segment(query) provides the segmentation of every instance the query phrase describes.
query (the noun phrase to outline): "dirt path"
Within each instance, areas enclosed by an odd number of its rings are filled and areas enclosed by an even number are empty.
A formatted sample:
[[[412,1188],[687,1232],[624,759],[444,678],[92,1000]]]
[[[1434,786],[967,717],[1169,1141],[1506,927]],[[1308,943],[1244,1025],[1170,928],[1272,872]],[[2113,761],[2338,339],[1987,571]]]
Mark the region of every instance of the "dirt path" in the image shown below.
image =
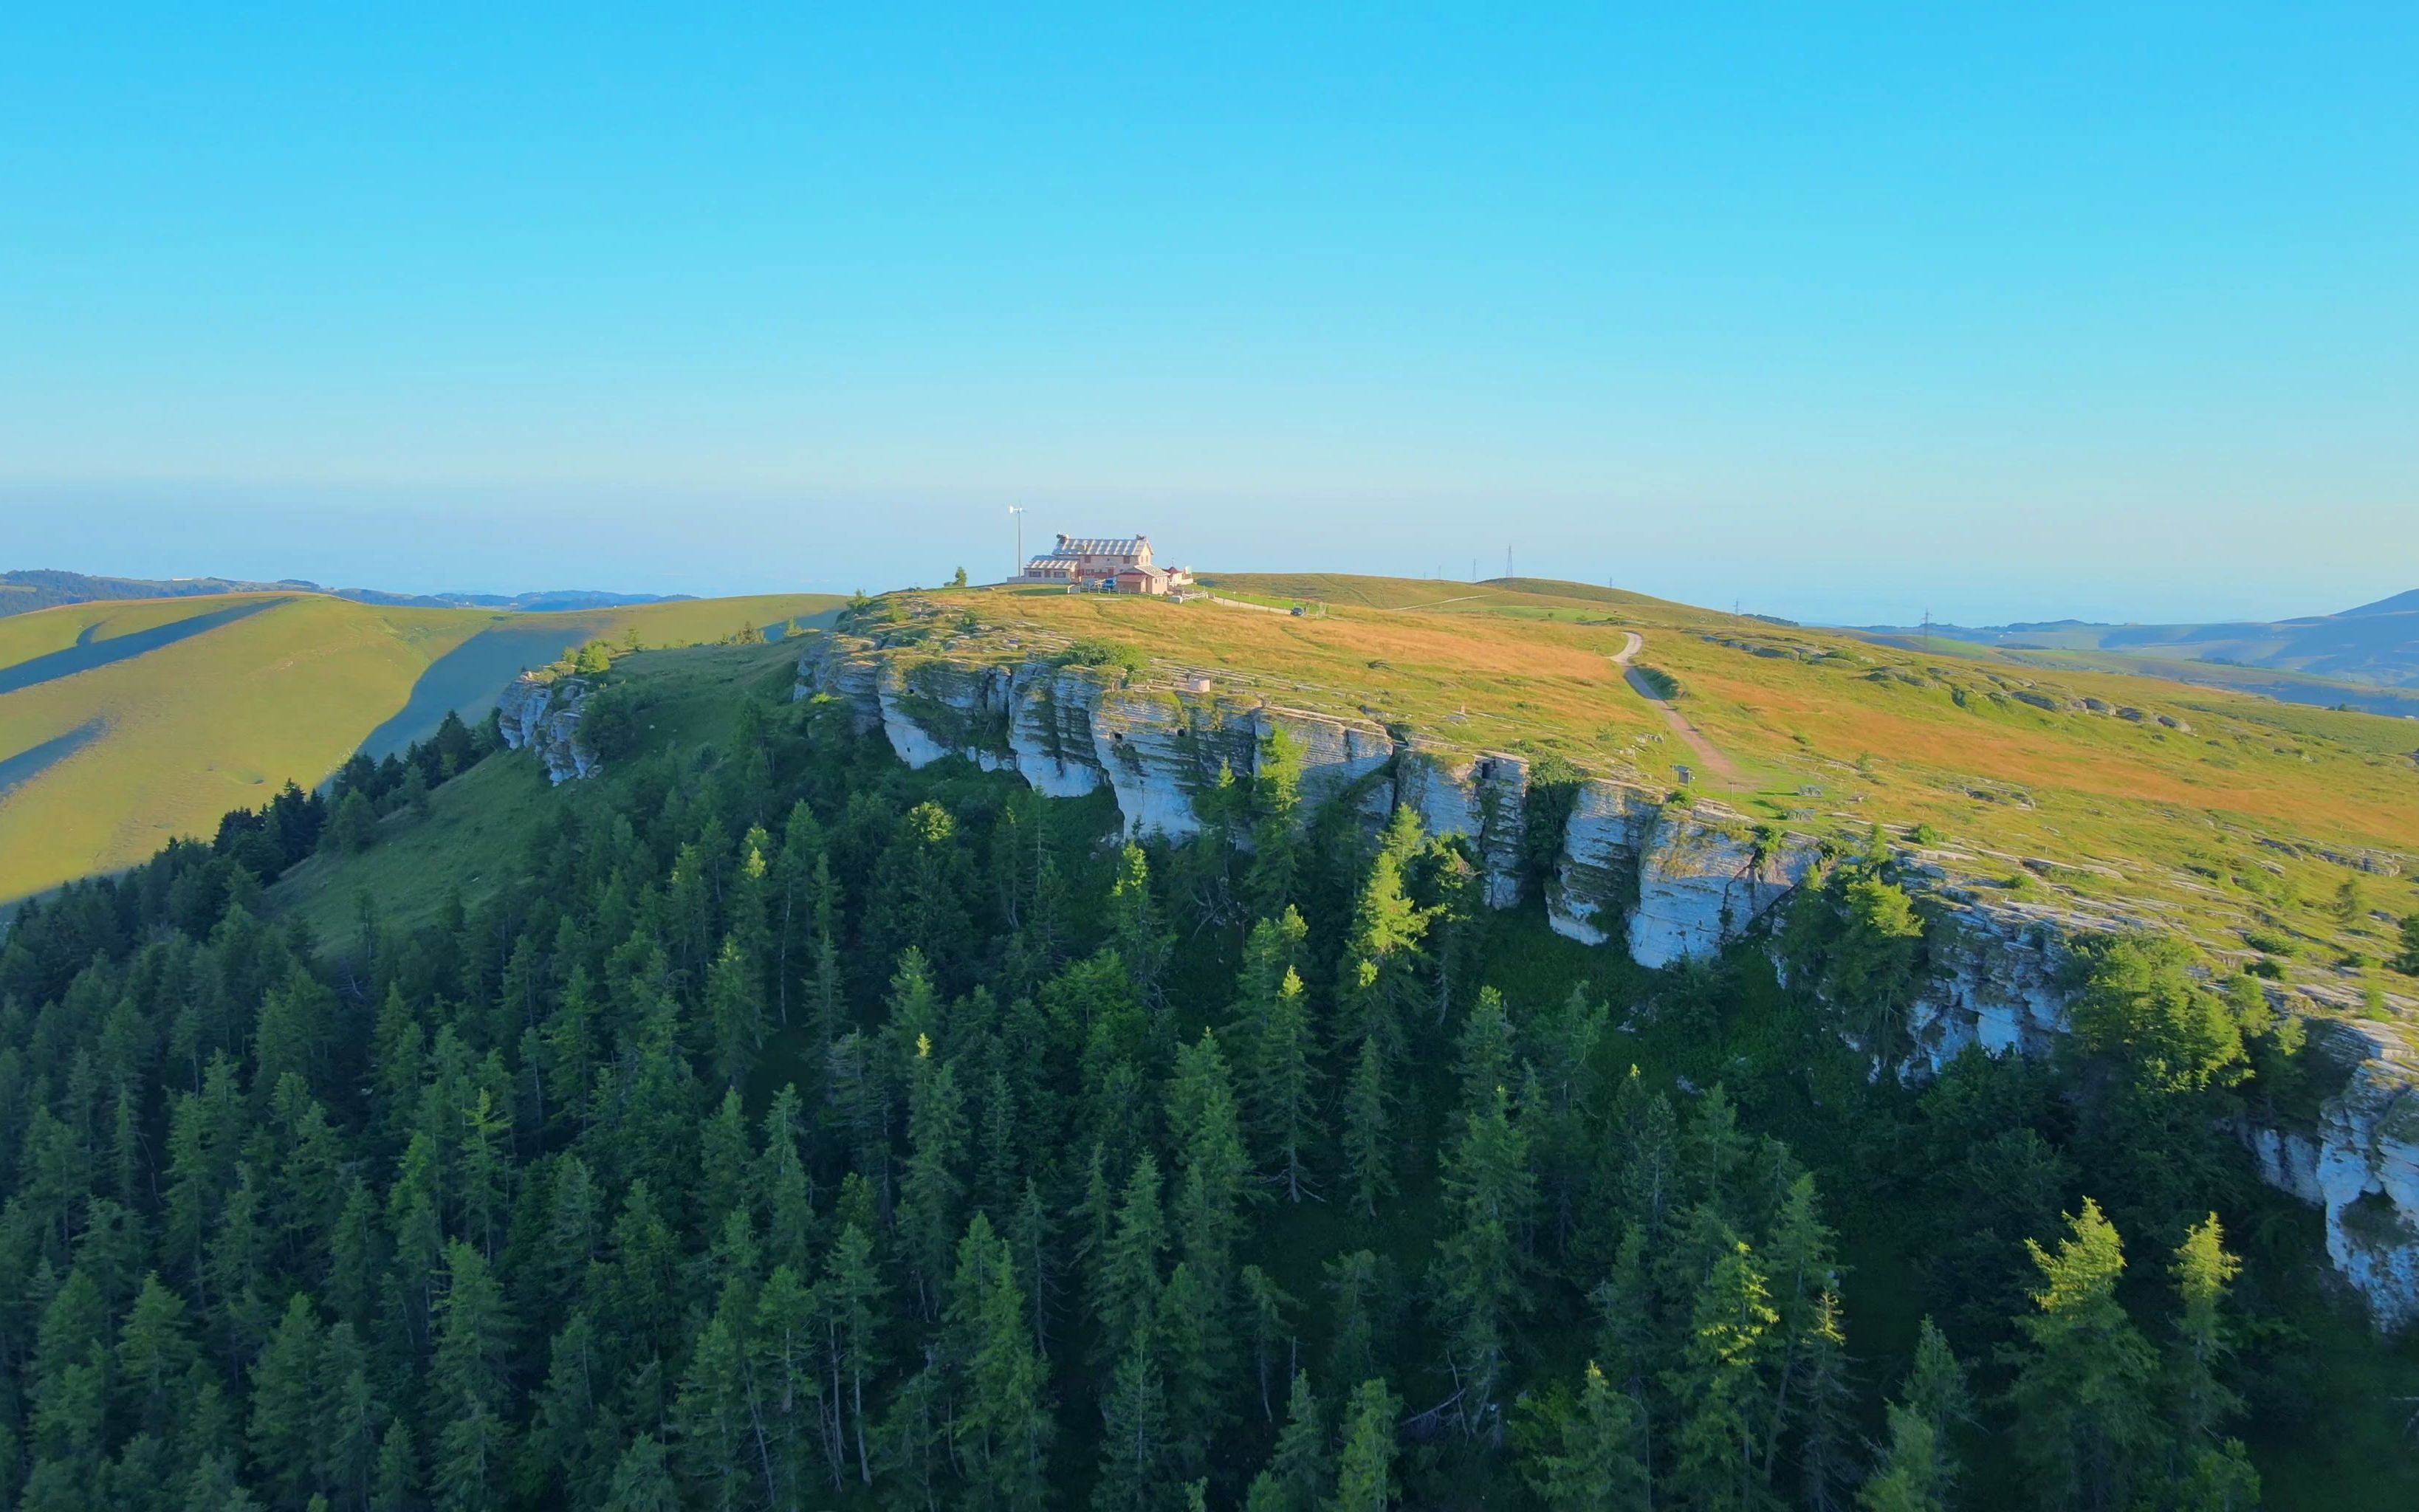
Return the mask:
[[[1282,609],[1210,594],[1210,602],[1223,606],[1272,614],[1290,615],[1292,611],[1287,609]]]
[[[1735,790],[1747,785],[1737,767],[1670,702],[1659,696],[1631,663],[1643,645],[1642,636],[1633,631],[1625,631],[1626,646],[1609,659],[1623,671],[1626,681],[1639,695],[1660,711],[1667,723],[1700,760],[1704,773],[1715,779],[1719,786]]]

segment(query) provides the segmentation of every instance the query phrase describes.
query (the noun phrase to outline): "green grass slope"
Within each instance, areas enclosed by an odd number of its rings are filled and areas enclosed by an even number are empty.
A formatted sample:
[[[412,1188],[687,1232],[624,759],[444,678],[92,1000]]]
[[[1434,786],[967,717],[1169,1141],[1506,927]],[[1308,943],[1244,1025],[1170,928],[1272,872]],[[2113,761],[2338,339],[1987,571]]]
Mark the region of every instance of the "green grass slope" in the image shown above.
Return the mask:
[[[833,595],[795,594],[678,602],[541,614],[372,606],[323,594],[276,594],[81,604],[0,618],[0,903],[144,858],[173,836],[210,832],[224,810],[255,804],[288,779],[314,785],[360,748],[382,756],[431,733],[450,709],[475,722],[519,669],[545,664],[581,640],[636,636],[652,646],[719,639],[740,628],[829,617],[842,601]]]

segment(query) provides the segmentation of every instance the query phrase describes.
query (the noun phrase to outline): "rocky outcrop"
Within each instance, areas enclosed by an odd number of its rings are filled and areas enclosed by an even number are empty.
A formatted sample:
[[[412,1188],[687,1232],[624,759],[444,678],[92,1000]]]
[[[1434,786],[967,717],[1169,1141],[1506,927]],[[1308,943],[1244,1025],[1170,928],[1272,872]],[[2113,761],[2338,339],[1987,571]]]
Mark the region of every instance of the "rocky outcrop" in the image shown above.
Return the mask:
[[[1633,959],[1646,966],[1661,966],[1682,959],[1708,957],[1771,910],[1809,874],[1819,857],[1815,844],[1804,837],[1752,830],[1736,816],[1703,805],[1675,812],[1666,809],[1640,861],[1638,899],[1628,919],[1628,948]]]
[[[2379,1328],[2395,1330],[2419,1319],[2419,1050],[2399,1026],[2306,1014],[2305,1072],[2316,1094],[2314,1114],[2265,1121],[2246,1118],[2237,1131],[2266,1183],[2325,1211],[2328,1252],[2334,1270],[2363,1296]],[[1944,887],[1927,895],[1934,916],[1927,935],[1934,974],[1909,1016],[1912,1055],[1898,1070],[1907,1079],[1928,1079],[1971,1044],[1995,1054],[2048,1055],[2069,1030],[2074,947],[2086,935],[2147,927],[2148,920],[2056,903],[1970,896]]]
[[[578,735],[582,706],[591,690],[589,683],[578,677],[556,677],[539,672],[523,672],[499,698],[497,708],[500,731],[508,748],[535,750],[553,784],[597,774],[602,764]]]
[[[1394,799],[1417,810],[1431,834],[1461,834],[1471,840],[1484,873],[1483,892],[1487,907],[1514,907],[1521,899],[1529,763],[1519,756],[1495,752],[1463,759],[1412,740],[1397,751]]]
[[[2314,1135],[2256,1130],[2253,1149],[2269,1142],[2276,1151],[2274,1183],[2324,1206],[2328,1253],[2335,1270],[2364,1295],[2380,1328],[2396,1329],[2419,1319],[2419,1049],[2397,1025],[2313,1019],[2305,1054],[2318,1076],[2341,1075],[2341,1084],[2321,1103]]]
[[[1228,767],[1240,779],[1255,775],[1264,737],[1282,730],[1297,750],[1305,803],[1343,800],[1375,825],[1400,805],[1417,810],[1431,834],[1465,836],[1480,862],[1486,903],[1506,909],[1522,900],[1535,802],[1526,759],[1502,752],[1461,752],[1364,720],[1200,690],[1126,681],[1119,673],[1034,659],[1019,665],[886,649],[866,639],[826,635],[800,661],[798,695],[827,694],[849,706],[861,731],[881,731],[902,761],[917,768],[956,755],[989,770],[1014,771],[1040,792],[1065,797],[1111,789],[1129,834],[1181,839],[1199,832],[1196,795]],[[1810,869],[1816,853],[1811,840],[1755,828],[1734,812],[1709,803],[1670,811],[1644,787],[1596,778],[1556,796],[1570,805],[1546,887],[1548,919],[1559,933],[1595,945],[1625,933],[1633,954],[1650,966],[1714,953],[1766,914]]]
[[[1914,1079],[1929,1079],[1968,1046],[1978,1044],[1990,1054],[2045,1055],[2068,1030],[2068,966],[2074,940],[2127,927],[2124,919],[2081,914],[2071,908],[2008,900],[1980,901],[1936,892],[1928,894],[1935,913],[1928,933],[1934,974],[1925,994],[1911,1007],[1908,1026],[1913,1054],[1900,1073]]]

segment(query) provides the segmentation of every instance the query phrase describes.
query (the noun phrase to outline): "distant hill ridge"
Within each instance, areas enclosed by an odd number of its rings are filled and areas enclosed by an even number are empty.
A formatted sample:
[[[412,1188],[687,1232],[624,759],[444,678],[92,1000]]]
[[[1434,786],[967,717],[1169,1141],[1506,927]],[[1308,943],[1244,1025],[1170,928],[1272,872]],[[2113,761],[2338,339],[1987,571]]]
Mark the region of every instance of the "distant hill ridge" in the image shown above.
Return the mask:
[[[2116,655],[2259,669],[2396,687],[2419,687],[2419,588],[2335,613],[2269,622],[2245,621],[2156,625],[2103,623],[2071,619],[1977,626],[1935,623],[1927,626],[1874,625],[1849,627],[1863,635],[1902,639],[1923,635],[2011,650]]]
[[[693,595],[626,594],[584,590],[541,591],[510,595],[447,593],[413,595],[366,588],[331,589],[306,579],[282,579],[271,582],[227,579],[212,577],[146,579],[95,575],[54,569],[0,571],[0,616],[78,603],[149,598],[199,596],[285,591],[318,593],[381,607],[494,609],[524,612],[549,612],[691,600]]]

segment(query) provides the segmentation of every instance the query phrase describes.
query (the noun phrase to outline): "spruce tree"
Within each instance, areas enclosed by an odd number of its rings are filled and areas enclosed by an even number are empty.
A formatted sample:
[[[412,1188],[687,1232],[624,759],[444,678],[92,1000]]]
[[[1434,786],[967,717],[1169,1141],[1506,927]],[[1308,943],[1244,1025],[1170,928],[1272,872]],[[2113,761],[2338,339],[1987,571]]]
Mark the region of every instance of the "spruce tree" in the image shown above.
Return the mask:
[[[1393,1174],[1393,1096],[1389,1085],[1383,1050],[1375,1035],[1362,1040],[1345,1090],[1341,1137],[1344,1176],[1353,1204],[1371,1219],[1378,1217],[1379,1198],[1393,1196],[1396,1189]]]
[[[1559,1424],[1559,1443],[1541,1452],[1529,1479],[1549,1512],[1643,1512],[1653,1504],[1636,1403],[1614,1385],[1592,1361],[1584,1371],[1579,1398]]]
[[[2035,1310],[2017,1321],[2022,1342],[2008,1352],[2016,1372],[2008,1393],[2014,1445],[2043,1507],[2109,1508],[2125,1505],[2151,1435],[2155,1352],[2128,1318],[2115,1291],[2125,1264],[2119,1236],[2094,1201],[2086,1198],[2081,1212],[2068,1216],[2069,1233],[2050,1251],[2028,1240],[2026,1245],[2042,1283],[2031,1296]]]
[[[1335,1492],[1327,1504],[1331,1512],[1381,1512],[1394,1503],[1397,1489],[1393,1473],[1396,1448],[1396,1420],[1401,1407],[1380,1378],[1362,1381],[1346,1406]]]

